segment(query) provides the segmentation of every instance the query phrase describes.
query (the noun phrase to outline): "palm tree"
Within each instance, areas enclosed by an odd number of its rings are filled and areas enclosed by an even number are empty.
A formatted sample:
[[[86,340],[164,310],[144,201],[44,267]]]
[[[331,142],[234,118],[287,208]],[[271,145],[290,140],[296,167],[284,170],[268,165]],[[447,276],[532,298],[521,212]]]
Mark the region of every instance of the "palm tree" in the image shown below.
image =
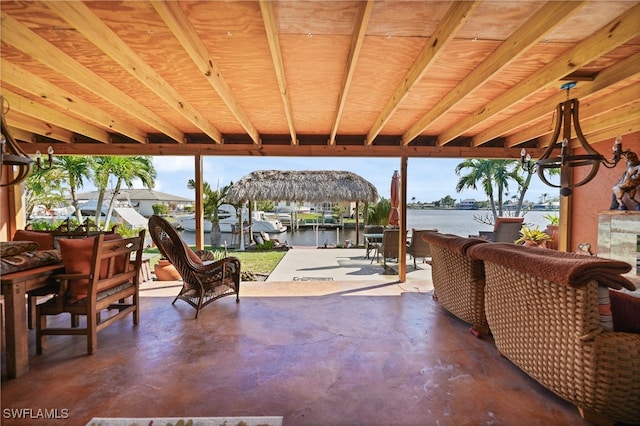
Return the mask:
[[[110,173],[115,177],[116,182],[109,205],[105,222],[105,228],[109,225],[115,201],[123,183],[130,189],[135,180],[140,180],[146,188],[151,189],[154,187],[157,174],[153,164],[153,157],[149,156],[114,156],[110,161],[112,167]]]
[[[211,235],[211,243],[212,247],[219,247],[221,237],[219,224],[218,211],[219,207],[225,202],[225,198],[232,185],[232,182],[222,188],[213,189],[209,183],[205,181],[202,185],[203,199],[203,215],[205,219],[210,220],[212,224]],[[188,189],[195,189],[196,185],[194,180],[190,179],[187,184]]]
[[[390,200],[383,197],[375,204],[369,206],[367,224],[374,225],[381,225],[385,226],[389,224],[388,223],[389,215],[391,208]]]
[[[82,223],[82,216],[77,198],[77,189],[83,187],[85,178],[90,179],[92,175],[92,165],[93,159],[89,156],[55,156],[53,164],[53,168],[56,168],[62,172],[61,176],[68,184],[73,205],[79,223]]]
[[[63,186],[63,173],[61,169],[55,168],[44,170],[37,167],[33,167],[31,172],[25,181],[25,188],[24,192],[25,196],[26,215],[28,219],[31,216],[36,205],[43,205],[47,208],[52,208],[65,201],[65,192]]]
[[[460,176],[462,169],[470,169],[470,173],[461,177],[456,185],[456,191],[460,192],[465,189],[470,189],[477,190],[479,185],[481,185],[484,192],[489,198],[491,208],[494,219],[498,216],[496,209],[493,184],[492,179],[492,160],[478,159],[467,159],[457,165],[455,169],[455,173]]]
[[[467,175],[461,176],[456,186],[456,191],[460,192],[465,189],[470,189],[477,190],[479,184],[489,199],[494,221],[500,216],[504,215],[503,202],[503,198],[511,181],[515,181],[522,190],[525,181],[519,175],[520,168],[518,160],[507,160],[501,159],[497,160],[483,159],[467,159],[457,165],[455,170],[456,174],[460,176],[462,169],[469,169],[470,171]],[[519,216],[522,201],[525,193],[521,191],[521,199],[516,210]]]

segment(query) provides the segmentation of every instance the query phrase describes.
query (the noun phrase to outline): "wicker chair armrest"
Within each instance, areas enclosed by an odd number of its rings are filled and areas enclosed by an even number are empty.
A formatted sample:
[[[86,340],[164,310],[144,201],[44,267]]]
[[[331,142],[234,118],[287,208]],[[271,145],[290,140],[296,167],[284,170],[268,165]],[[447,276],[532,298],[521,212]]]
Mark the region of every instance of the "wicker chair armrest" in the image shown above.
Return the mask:
[[[203,265],[195,265],[197,270],[200,272],[206,272],[220,269],[224,268],[228,266],[233,268],[234,270],[239,271],[240,269],[240,261],[238,258],[230,256],[223,259],[212,262],[210,261],[203,262]]]

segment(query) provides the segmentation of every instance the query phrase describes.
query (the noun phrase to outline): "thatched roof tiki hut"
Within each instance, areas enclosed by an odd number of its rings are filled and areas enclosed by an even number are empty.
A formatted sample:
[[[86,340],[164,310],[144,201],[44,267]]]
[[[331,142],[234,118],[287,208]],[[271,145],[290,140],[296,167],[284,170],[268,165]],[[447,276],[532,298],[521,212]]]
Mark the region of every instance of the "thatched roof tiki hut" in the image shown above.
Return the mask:
[[[281,201],[334,202],[343,201],[356,202],[356,211],[360,202],[371,203],[376,202],[378,198],[378,192],[374,185],[357,174],[346,171],[288,171],[269,170],[252,172],[233,184],[226,197],[227,201],[235,204],[250,201]],[[358,217],[356,214],[356,240],[359,241],[359,228]]]

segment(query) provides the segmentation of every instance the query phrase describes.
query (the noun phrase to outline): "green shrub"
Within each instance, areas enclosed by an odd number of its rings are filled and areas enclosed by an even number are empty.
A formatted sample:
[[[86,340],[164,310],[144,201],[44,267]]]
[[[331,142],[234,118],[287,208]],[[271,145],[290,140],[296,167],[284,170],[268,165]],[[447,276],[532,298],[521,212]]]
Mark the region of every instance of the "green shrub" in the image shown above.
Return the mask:
[[[155,215],[164,215],[168,214],[169,210],[169,208],[166,204],[162,204],[160,203],[158,204],[153,204],[152,207],[153,211]]]

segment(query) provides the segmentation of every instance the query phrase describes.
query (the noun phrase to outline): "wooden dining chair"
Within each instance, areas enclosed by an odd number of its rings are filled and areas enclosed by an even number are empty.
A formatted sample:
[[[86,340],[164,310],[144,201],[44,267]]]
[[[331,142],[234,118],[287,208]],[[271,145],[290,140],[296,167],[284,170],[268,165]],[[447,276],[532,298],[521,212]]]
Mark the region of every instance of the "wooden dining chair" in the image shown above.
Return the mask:
[[[134,326],[139,323],[139,281],[145,232],[143,229],[136,237],[124,239],[117,234],[108,235],[100,234],[95,237],[76,239],[65,239],[59,241],[66,273],[52,276],[59,281],[60,286],[57,294],[47,302],[37,305],[36,314],[36,352],[41,355],[46,345],[46,336],[55,335],[85,335],[87,340],[87,354],[94,354],[97,350],[97,333],[117,320],[125,318],[128,314],[132,314]],[[47,326],[47,317],[57,315],[68,312],[72,318],[71,327]],[[80,316],[87,317],[84,326],[80,326],[78,319]]]

